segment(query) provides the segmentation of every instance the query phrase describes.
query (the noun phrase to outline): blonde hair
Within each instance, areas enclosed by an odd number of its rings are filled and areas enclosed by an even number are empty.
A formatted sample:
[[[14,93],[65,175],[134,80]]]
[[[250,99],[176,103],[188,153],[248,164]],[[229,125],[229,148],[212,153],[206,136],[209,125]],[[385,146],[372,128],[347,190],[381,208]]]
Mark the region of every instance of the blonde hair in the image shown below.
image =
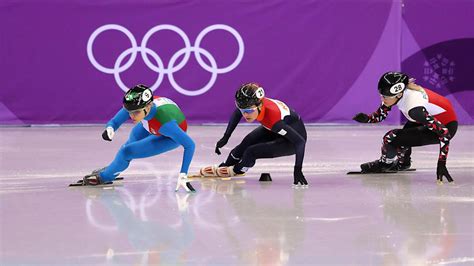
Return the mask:
[[[408,82],[407,88],[411,90],[420,91],[424,90],[423,89],[422,87],[415,83],[416,79],[414,78],[410,78]]]

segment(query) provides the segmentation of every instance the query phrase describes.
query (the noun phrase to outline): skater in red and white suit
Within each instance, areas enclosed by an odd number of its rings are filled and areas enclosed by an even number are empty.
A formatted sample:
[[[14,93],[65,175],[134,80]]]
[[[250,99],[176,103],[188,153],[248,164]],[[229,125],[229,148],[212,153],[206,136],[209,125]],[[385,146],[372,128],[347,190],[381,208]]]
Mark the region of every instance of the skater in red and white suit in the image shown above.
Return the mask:
[[[394,129],[386,133],[383,139],[382,152],[381,158],[375,161],[366,163],[361,165],[362,172],[380,172],[404,170],[408,169],[411,165],[410,154],[411,156],[411,147],[428,145],[440,143],[440,149],[437,167],[437,182],[441,182],[444,175],[450,183],[453,181],[446,167],[446,162],[448,154],[450,141],[456,133],[458,126],[456,114],[449,100],[438,94],[428,89],[422,87],[414,83],[414,79],[410,79],[406,74],[398,72],[387,72],[379,79],[378,88],[382,98],[382,103],[377,111],[369,115],[362,113],[357,114],[353,119],[362,123],[378,123],[385,119],[392,106],[396,105],[408,120],[402,129]]]
[[[283,102],[265,97],[263,88],[258,83],[248,83],[243,85],[236,91],[235,102],[237,107],[231,117],[223,137],[217,142],[215,152],[220,155],[220,150],[228,141],[232,133],[243,116],[247,122],[259,121],[262,125],[255,129],[244,138],[241,143],[232,150],[225,162],[221,164],[217,170],[221,172],[223,171],[228,173],[218,173],[218,175],[228,174],[230,176],[237,174],[242,174],[255,164],[256,160],[262,158],[272,158],[296,154],[294,170],[294,185],[306,185],[308,184],[302,172],[302,167],[307,136],[304,124],[298,114]]]

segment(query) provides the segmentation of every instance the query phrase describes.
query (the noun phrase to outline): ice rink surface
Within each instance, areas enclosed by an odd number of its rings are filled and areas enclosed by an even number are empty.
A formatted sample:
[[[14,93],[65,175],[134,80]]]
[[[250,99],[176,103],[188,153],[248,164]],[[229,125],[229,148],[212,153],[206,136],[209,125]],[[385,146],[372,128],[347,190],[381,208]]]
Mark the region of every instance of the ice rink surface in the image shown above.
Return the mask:
[[[125,180],[108,187],[66,187],[92,170],[108,164],[121,144],[127,139],[131,126],[127,125],[118,131],[112,143],[101,140],[102,127],[0,127],[0,265],[311,265],[474,265],[474,126],[461,126],[451,143],[447,166],[456,183],[436,185],[436,163],[439,149],[437,145],[414,148],[412,166],[418,171],[385,175],[347,176],[345,172],[359,169],[359,164],[379,158],[382,135],[394,126],[309,126],[303,171],[310,185],[307,189],[292,189],[294,156],[275,159],[259,160],[246,176],[230,180],[204,179],[192,181],[197,193],[174,192],[182,155],[182,148],[155,157],[133,161],[129,169],[122,174]],[[189,133],[196,143],[196,150],[190,172],[196,172],[202,166],[219,163],[253,126],[239,126],[220,156],[214,154],[214,145],[224,132],[224,126],[190,126]],[[273,182],[258,182],[261,172],[271,172]]]

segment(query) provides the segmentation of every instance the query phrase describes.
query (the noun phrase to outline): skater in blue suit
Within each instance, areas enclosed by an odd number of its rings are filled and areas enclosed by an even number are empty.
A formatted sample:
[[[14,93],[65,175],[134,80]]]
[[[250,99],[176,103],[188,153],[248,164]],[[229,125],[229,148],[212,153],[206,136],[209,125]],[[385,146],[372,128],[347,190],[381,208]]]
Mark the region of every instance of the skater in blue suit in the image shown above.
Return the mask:
[[[126,143],[120,148],[114,159],[107,167],[94,171],[83,178],[83,185],[95,185],[107,183],[112,181],[123,171],[128,168],[130,162],[134,159],[151,157],[174,149],[182,146],[184,149],[183,159],[176,189],[176,192],[181,185],[189,192],[194,192],[195,190],[189,182],[187,175],[194,152],[195,146],[194,142],[187,133],[187,123],[184,115],[176,103],[169,99],[164,97],[153,97],[152,91],[146,85],[137,85],[129,90],[125,95],[123,101],[123,107],[107,124],[102,136],[104,140],[111,141],[114,136],[116,130],[127,120],[131,118],[135,124]]]

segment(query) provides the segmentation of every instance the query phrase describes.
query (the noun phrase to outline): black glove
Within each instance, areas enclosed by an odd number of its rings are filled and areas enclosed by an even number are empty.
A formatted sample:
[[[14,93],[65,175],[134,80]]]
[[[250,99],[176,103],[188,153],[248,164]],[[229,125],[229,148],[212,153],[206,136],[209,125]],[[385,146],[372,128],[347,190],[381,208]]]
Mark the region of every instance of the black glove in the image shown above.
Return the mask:
[[[107,141],[112,141],[112,139],[114,135],[114,133],[115,133],[113,128],[112,127],[108,127],[103,131],[102,136],[102,138]]]
[[[443,180],[443,176],[445,176],[449,183],[454,181],[453,179],[449,173],[446,167],[446,161],[438,161],[437,168],[437,180],[438,182],[442,182]]]
[[[215,153],[219,155],[221,154],[220,150],[219,149],[226,145],[228,141],[229,137],[230,136],[224,135],[216,144]]]
[[[294,170],[294,181],[293,185],[299,185],[297,184],[304,185],[308,185],[308,183],[304,176],[302,172],[302,167],[295,167]]]
[[[363,113],[359,113],[355,115],[352,119],[360,123],[368,123],[369,119],[369,116],[367,114]]]

